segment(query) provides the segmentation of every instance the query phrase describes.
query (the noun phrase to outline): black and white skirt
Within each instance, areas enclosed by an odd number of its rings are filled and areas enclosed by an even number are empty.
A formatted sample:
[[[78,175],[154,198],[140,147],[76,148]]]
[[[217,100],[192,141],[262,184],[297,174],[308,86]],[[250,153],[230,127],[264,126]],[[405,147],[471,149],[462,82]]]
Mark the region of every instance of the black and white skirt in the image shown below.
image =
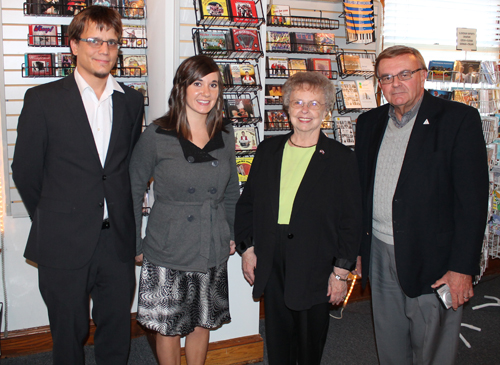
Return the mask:
[[[138,303],[137,319],[142,325],[163,335],[179,335],[184,336],[190,333],[197,327],[212,329],[219,327],[224,323],[230,321],[228,294],[227,262],[209,269],[207,273],[174,270],[154,265],[144,258],[140,277]]]

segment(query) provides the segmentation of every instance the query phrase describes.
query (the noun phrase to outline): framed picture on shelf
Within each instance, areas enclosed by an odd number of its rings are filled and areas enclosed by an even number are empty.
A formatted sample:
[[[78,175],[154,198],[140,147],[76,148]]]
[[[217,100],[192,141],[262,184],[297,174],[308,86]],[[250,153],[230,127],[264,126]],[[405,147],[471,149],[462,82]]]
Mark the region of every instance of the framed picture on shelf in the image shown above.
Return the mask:
[[[229,34],[227,31],[219,30],[221,31],[204,31],[200,30],[197,34],[199,48],[202,53],[216,51],[227,51],[227,38]]]
[[[146,5],[145,4],[145,0],[123,0],[123,16],[127,18],[144,18]]]
[[[259,142],[258,131],[257,127],[251,126],[242,126],[238,127],[234,127],[235,139],[235,151],[251,151],[256,150]]]
[[[288,77],[288,58],[286,57],[267,57],[267,64],[268,76],[269,78]]]
[[[42,46],[50,46],[59,44],[57,30],[57,25],[37,24],[29,24],[29,32],[28,41],[29,45]]]
[[[331,67],[331,60],[327,58],[313,58],[309,60],[310,64],[310,69],[313,71],[321,71],[326,77],[330,79],[332,78]]]
[[[239,182],[243,182],[247,181],[253,160],[253,156],[236,156],[236,163],[238,175]]]
[[[217,17],[227,17],[229,20],[229,15],[228,6],[226,0],[200,0],[200,8],[201,20],[206,18],[211,19]]]
[[[255,116],[252,100],[247,98],[248,99],[226,99],[227,118],[231,119],[232,122],[239,123],[247,123],[249,120],[249,118],[254,118]]]
[[[291,58],[287,61],[289,61],[289,76],[292,76],[297,73],[307,71],[307,63],[306,59],[301,59]]]
[[[54,55],[51,53],[40,53],[32,54],[34,53],[25,54],[26,76],[55,76],[54,67]]]
[[[265,88],[265,104],[268,105],[279,105],[283,103],[282,96],[282,85],[273,85],[267,84]]]
[[[128,55],[124,54],[122,57],[122,68],[124,75],[121,76],[129,76],[142,77],[148,75],[147,68],[147,55]]]
[[[229,0],[231,7],[231,13],[234,22],[254,23],[258,23],[258,16],[256,6],[254,1],[250,0]]]
[[[257,30],[247,29],[231,29],[233,44],[233,49],[236,51],[260,51],[260,46],[259,41],[258,34]]]
[[[289,130],[290,128],[289,119],[288,121],[288,116],[284,110],[268,110],[267,112],[266,110],[267,122],[267,130]]]

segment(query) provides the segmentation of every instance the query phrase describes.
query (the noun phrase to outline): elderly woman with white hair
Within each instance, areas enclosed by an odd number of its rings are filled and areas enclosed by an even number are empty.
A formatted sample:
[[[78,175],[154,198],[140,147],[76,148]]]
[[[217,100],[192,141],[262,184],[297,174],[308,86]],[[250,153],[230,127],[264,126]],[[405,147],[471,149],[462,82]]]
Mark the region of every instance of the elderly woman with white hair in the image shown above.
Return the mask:
[[[257,299],[264,293],[266,341],[269,364],[300,364],[309,365],[320,364],[328,329],[330,304],[342,304],[347,292],[347,276],[355,264],[361,237],[361,195],[355,157],[351,150],[321,132],[322,122],[334,106],[334,89],[332,83],[319,72],[301,72],[290,77],[283,87],[284,106],[293,128],[290,133],[264,140],[258,147],[247,182],[236,208],[235,231],[237,250],[242,256],[243,272],[246,280],[254,286],[253,295]]]

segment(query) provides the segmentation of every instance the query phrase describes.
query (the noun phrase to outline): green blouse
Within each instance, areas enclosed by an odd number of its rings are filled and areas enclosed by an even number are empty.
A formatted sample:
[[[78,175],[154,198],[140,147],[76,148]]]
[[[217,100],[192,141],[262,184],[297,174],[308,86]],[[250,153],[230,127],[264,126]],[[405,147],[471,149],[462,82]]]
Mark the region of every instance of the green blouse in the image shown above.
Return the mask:
[[[289,224],[291,216],[294,200],[299,187],[316,147],[303,148],[291,147],[287,141],[284,149],[282,161],[280,185],[279,211],[278,216],[278,224]]]

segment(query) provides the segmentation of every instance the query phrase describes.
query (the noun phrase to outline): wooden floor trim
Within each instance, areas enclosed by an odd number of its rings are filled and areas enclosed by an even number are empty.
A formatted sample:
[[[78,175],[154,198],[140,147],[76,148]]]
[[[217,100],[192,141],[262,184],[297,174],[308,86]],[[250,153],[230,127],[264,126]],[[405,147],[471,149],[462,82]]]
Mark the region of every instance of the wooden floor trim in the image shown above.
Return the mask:
[[[253,335],[228,340],[210,343],[206,363],[207,365],[224,364],[248,364],[263,361],[263,341],[261,335]],[[11,331],[8,338],[3,338],[3,333],[0,339],[0,343],[2,355],[1,358],[9,358],[51,351],[53,345],[49,325],[40,327]],[[143,328],[138,324],[133,312],[131,321],[132,337],[135,338],[146,335],[154,352],[154,335],[145,332]],[[89,338],[86,344],[92,346],[95,326],[91,320]],[[182,364],[186,364],[184,353],[182,350]]]

